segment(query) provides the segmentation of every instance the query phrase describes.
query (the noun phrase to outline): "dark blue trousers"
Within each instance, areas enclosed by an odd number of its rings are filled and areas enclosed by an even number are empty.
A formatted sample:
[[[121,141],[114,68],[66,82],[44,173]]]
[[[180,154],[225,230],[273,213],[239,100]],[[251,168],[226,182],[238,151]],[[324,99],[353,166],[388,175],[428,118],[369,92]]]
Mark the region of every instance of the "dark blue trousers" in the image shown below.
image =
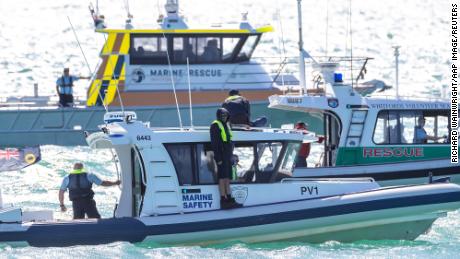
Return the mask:
[[[76,219],[84,219],[85,217],[85,213],[88,218],[101,218],[96,206],[96,202],[92,199],[87,198],[85,199],[80,199],[72,201],[73,213],[73,218]]]

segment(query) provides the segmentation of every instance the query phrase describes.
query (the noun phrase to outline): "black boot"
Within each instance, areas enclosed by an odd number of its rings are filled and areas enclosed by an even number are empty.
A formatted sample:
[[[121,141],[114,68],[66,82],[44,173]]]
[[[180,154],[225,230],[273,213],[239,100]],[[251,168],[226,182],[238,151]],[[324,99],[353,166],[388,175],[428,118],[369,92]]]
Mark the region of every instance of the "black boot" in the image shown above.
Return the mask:
[[[236,203],[236,201],[233,197],[229,196],[231,197],[227,199],[232,203]]]
[[[239,203],[237,203],[235,199],[233,197],[229,196],[231,198],[228,198],[228,201],[231,206],[229,207],[234,208],[239,208],[243,207],[243,205]]]
[[[220,203],[220,208],[224,210],[231,209],[231,204],[226,196],[221,196]]]

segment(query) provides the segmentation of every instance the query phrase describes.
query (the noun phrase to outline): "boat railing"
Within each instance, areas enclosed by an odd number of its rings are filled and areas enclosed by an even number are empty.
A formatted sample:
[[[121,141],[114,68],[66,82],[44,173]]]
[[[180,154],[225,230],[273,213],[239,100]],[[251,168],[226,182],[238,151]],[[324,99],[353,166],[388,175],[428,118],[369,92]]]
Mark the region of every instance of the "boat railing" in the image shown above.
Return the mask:
[[[302,131],[297,130],[293,129],[271,128],[265,127],[250,127],[234,126],[236,127],[232,127],[232,131],[255,132],[281,133],[298,134],[306,135],[310,134],[314,135],[316,133],[310,132],[307,133],[307,134]],[[188,132],[195,131],[209,131],[209,126],[187,126],[185,127],[150,127],[151,130],[156,131],[184,131]]]
[[[281,179],[280,183],[304,181],[306,182],[321,181],[329,181],[334,182],[338,181],[353,182],[375,182],[374,178],[368,177],[346,178],[303,178],[294,177],[290,178],[285,178]]]
[[[307,86],[308,88],[307,93],[310,95],[325,95],[324,81],[320,73],[315,69],[315,64],[320,63],[338,63],[338,67],[337,72],[343,74],[343,85],[353,85],[356,89],[370,87],[367,85],[362,83],[367,72],[367,63],[373,58],[365,57],[356,57],[324,56],[317,56],[305,61],[308,69],[311,75],[309,78],[310,82]],[[249,62],[241,65],[259,65],[264,67],[271,76],[271,84],[283,91],[283,94],[289,94],[296,95],[303,94],[303,89],[300,88],[300,83],[297,77],[299,71],[298,67],[298,57],[252,57],[253,62]],[[236,72],[230,76],[236,77],[242,73]]]
[[[59,107],[59,101],[58,96],[25,96],[21,97],[0,97],[0,108],[4,109],[13,110],[36,109],[34,108],[41,107],[50,108],[55,107]],[[74,96],[74,107],[86,106],[86,96]]]
[[[410,100],[412,101],[417,100],[421,101],[440,102],[447,102],[451,101],[447,98],[436,97],[430,96],[401,96],[401,94],[398,98],[394,95],[379,95],[377,96],[371,97],[377,99],[394,100],[396,99],[406,101]]]

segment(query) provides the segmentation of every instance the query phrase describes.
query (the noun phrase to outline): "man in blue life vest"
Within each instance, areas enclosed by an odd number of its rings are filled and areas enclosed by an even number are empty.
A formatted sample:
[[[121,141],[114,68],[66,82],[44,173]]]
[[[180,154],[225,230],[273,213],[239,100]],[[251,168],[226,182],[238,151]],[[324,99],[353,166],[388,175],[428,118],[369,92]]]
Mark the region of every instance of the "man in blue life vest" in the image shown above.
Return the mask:
[[[56,84],[56,90],[59,96],[59,106],[62,107],[69,107],[73,105],[73,90],[74,82],[80,79],[90,79],[90,77],[86,77],[70,75],[69,68],[64,68],[63,75],[57,79]]]
[[[220,196],[221,196],[220,205],[222,209],[228,209],[241,207],[242,205],[237,203],[231,195],[230,180],[232,177],[232,160],[233,152],[232,133],[228,123],[230,115],[228,111],[224,108],[219,108],[216,113],[217,119],[211,124],[210,129],[211,146],[214,153],[214,160],[216,161]]]
[[[229,91],[229,96],[222,105],[222,108],[225,108],[230,114],[230,123],[233,125],[245,125],[255,127],[264,127],[267,123],[267,117],[261,117],[255,120],[256,121],[251,121],[250,116],[250,106],[249,102],[245,97],[241,96],[238,90],[233,89]]]
[[[60,207],[62,212],[66,212],[66,207],[64,204],[64,194],[68,188],[69,190],[69,198],[72,202],[73,214],[74,219],[84,219],[86,214],[88,218],[99,218],[101,217],[97,209],[96,204],[93,198],[94,194],[92,190],[92,184],[107,186],[120,185],[120,180],[114,181],[104,181],[95,175],[87,172],[83,169],[83,163],[75,163],[72,172],[63,179],[59,193],[59,197]]]

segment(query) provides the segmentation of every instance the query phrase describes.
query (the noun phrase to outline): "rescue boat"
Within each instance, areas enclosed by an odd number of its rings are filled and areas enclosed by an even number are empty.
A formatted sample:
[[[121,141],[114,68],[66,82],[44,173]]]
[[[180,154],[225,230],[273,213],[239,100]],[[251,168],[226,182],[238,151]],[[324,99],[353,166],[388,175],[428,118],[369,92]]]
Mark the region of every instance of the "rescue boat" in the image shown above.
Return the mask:
[[[184,124],[191,124],[187,117],[189,100],[193,101],[195,119],[194,124],[206,126],[212,120],[216,109],[223,103],[231,89],[238,89],[251,103],[251,115],[254,119],[261,116],[267,116],[271,125],[278,126],[287,118],[296,119],[294,112],[267,110],[269,96],[281,92],[287,87],[296,87],[298,81],[293,75],[284,75],[287,61],[268,57],[264,59],[253,58],[253,54],[265,34],[273,31],[273,26],[254,27],[249,21],[246,13],[240,23],[215,24],[206,28],[190,28],[179,13],[179,0],[168,0],[165,5],[166,15],[159,17],[159,27],[135,28],[128,22],[125,28],[115,28],[105,27],[98,19],[95,32],[102,35],[105,40],[100,53],[100,60],[89,84],[86,98],[76,99],[73,108],[59,108],[56,100],[47,96],[38,96],[38,85],[34,85],[34,96],[12,97],[0,103],[0,120],[9,122],[0,125],[0,147],[15,147],[45,145],[61,145],[65,146],[86,145],[84,131],[95,132],[107,109],[113,111],[122,110],[122,106],[135,111],[140,120],[149,121],[156,126],[178,126],[182,120]],[[102,15],[96,10],[93,14],[97,19]]]
[[[288,93],[284,95],[274,95],[269,98],[270,108],[301,112],[322,119],[324,123],[318,133],[325,135],[325,141],[319,145],[320,154],[318,160],[310,160],[308,167],[296,168],[295,175],[299,177],[337,177],[341,178],[350,177],[371,177],[381,184],[386,186],[390,185],[411,184],[425,182],[427,176],[450,177],[453,182],[460,183],[460,167],[451,157],[451,129],[450,119],[451,113],[450,100],[439,98],[424,98],[387,96],[383,95],[371,96],[363,96],[357,92],[355,80],[344,80],[343,76],[347,75],[345,66],[338,60],[331,59],[327,61],[318,61],[315,67],[319,79],[313,87],[305,91]],[[430,138],[418,139],[417,133],[421,127]],[[420,125],[421,120],[425,121],[424,126]]]
[[[94,245],[120,241],[133,242],[151,242],[168,245],[205,245],[233,241],[253,243],[280,240],[295,240],[305,242],[319,242],[334,240],[346,242],[365,239],[414,239],[428,230],[435,220],[460,207],[460,186],[444,182],[386,188],[381,188],[372,178],[344,179],[312,179],[293,177],[294,162],[300,143],[316,141],[314,134],[305,135],[296,131],[281,129],[267,129],[237,130],[233,131],[234,152],[239,158],[239,163],[236,167],[236,176],[231,183],[232,193],[238,203],[243,204],[242,208],[221,210],[216,175],[216,167],[210,145],[209,128],[150,128],[148,123],[137,121],[134,112],[106,114],[106,124],[101,125],[102,132],[90,134],[86,139],[92,148],[114,148],[119,164],[119,176],[122,182],[120,199],[115,209],[113,218],[57,221],[53,220],[52,213],[24,211],[20,208],[3,206],[0,211],[0,242],[42,247],[57,246]]]

